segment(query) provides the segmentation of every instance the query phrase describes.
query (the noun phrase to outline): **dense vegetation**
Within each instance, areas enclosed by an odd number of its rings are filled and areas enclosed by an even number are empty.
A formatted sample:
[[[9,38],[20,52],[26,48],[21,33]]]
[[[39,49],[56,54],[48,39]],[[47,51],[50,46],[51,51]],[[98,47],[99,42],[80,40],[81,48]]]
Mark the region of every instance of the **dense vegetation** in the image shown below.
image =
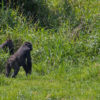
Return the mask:
[[[100,81],[100,58],[99,60],[100,54],[100,17],[99,19],[100,11],[100,0],[29,0],[18,0],[18,2],[14,2],[12,7],[11,3],[5,5],[2,1],[0,11],[0,44],[4,42],[7,38],[11,38],[13,40],[15,47],[15,52],[24,41],[28,41],[32,42],[33,46],[33,50],[31,54],[32,58],[32,62],[33,66],[32,67],[33,71],[31,76],[26,77],[23,69],[21,69],[19,73],[15,79],[10,78],[6,78],[4,74],[5,72],[5,68],[6,62],[10,54],[6,54],[4,51],[0,50],[0,100],[11,100],[13,96],[13,100],[52,100],[92,100],[90,99],[96,100],[100,100],[100,89],[99,85]]]

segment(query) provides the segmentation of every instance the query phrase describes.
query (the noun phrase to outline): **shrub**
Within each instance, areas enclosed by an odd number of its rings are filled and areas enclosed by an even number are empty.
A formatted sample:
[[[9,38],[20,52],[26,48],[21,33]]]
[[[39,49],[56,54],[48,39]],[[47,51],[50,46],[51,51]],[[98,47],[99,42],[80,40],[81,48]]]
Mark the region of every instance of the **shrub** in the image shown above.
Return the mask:
[[[3,72],[5,72],[6,63],[9,55],[4,53],[1,49],[0,51],[0,73]]]

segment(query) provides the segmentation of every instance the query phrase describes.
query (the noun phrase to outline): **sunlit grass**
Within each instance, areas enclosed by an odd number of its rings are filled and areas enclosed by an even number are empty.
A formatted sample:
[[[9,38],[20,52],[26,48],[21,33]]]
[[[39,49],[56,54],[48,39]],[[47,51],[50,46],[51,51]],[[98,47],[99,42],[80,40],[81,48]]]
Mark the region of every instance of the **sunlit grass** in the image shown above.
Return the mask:
[[[29,77],[24,76],[24,72],[23,69],[21,70],[15,79],[9,78],[5,78],[5,77],[3,74],[0,78],[0,99],[7,100],[11,100],[12,96],[14,100],[21,99],[23,99],[28,100],[26,99],[34,100],[32,99],[41,100],[49,100],[47,99],[56,100],[54,99],[60,100],[62,99],[67,100],[65,99],[72,100],[74,99],[81,100],[79,99],[84,100],[99,99],[100,95],[99,94],[100,90],[99,85],[100,80],[99,73],[100,75],[99,69],[100,71],[100,64],[99,66],[95,66],[95,63],[94,65],[88,66],[84,66],[84,68],[77,68],[73,69],[66,73],[64,72],[60,74],[62,75],[52,73],[48,75],[42,76],[37,74],[33,71],[32,75],[28,76]]]

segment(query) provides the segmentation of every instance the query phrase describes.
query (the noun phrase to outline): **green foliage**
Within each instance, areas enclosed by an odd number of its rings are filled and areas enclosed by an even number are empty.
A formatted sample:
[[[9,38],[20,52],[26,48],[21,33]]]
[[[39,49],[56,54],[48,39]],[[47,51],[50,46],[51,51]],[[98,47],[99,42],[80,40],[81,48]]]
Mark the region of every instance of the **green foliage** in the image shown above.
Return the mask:
[[[98,34],[99,30],[93,25],[97,24],[94,22],[97,17],[97,16],[93,17],[90,15],[95,13],[91,11],[93,8],[90,9],[91,13],[87,15],[87,10],[84,10],[87,6],[89,2],[79,1],[76,2],[72,1],[65,0],[62,2],[58,0],[58,2],[54,1],[39,1],[29,2],[33,3],[38,4],[39,10],[38,8],[37,18],[42,21],[40,22],[36,22],[33,26],[32,19],[30,18],[29,17],[30,21],[26,20],[28,19],[21,15],[23,14],[18,14],[18,10],[14,10],[9,8],[5,10],[1,10],[1,15],[0,17],[1,21],[0,26],[1,24],[1,31],[2,37],[5,37],[4,33],[6,34],[6,38],[10,37],[14,42],[15,47],[15,51],[17,50],[24,41],[29,41],[33,43],[33,47],[32,56],[33,66],[40,66],[38,68],[34,67],[35,71],[39,73],[44,74],[49,73],[57,68],[64,63],[68,63],[68,65],[75,66],[79,66],[82,64],[88,64],[91,62],[89,61],[94,61],[96,56],[99,54],[100,50],[100,35]],[[55,25],[54,22],[59,23],[59,27],[57,26],[53,27],[49,27],[48,23],[51,25]],[[44,23],[47,25],[49,29],[48,30],[45,26],[40,27],[40,23],[43,25]],[[97,15],[98,10],[97,7],[95,12]],[[24,3],[24,10],[27,0]],[[92,1],[90,5],[94,5]],[[84,13],[84,18],[82,17],[83,15]],[[80,7],[82,4],[82,8]],[[44,10],[49,10],[47,11]],[[52,15],[49,14],[54,14]],[[45,21],[43,20],[46,19]],[[73,35],[76,34],[75,36]]]
[[[5,68],[8,57],[8,54],[5,54],[1,49],[0,52],[0,73],[1,73],[5,72]]]
[[[17,10],[16,11],[11,9],[2,10],[1,8],[0,13],[0,34],[6,34],[6,30],[9,28],[10,28],[14,29],[17,25],[21,25],[23,23],[21,23],[23,19],[20,18],[21,16],[19,18]],[[21,19],[21,20],[20,21],[20,19]]]
[[[0,99],[7,100],[13,99],[15,100],[19,99],[42,100],[67,100],[65,99],[71,100],[75,99],[80,100],[86,100],[97,99],[99,100],[100,96],[99,94],[100,90],[98,83],[100,82],[99,73],[100,67],[99,60],[100,52],[100,31],[99,26],[100,28],[99,12],[100,6],[99,8],[100,1],[98,0],[41,0],[17,0],[16,7],[4,9],[0,9],[0,44],[4,42],[9,36],[14,42],[15,48],[15,52],[20,46],[25,41],[30,41],[33,46],[33,51],[31,52],[32,60],[32,70],[33,68],[32,75],[25,77],[25,72],[21,69],[16,79],[6,78],[3,73],[5,68],[5,64],[9,55],[4,53],[5,52],[0,52]],[[8,93],[9,90],[9,95]]]

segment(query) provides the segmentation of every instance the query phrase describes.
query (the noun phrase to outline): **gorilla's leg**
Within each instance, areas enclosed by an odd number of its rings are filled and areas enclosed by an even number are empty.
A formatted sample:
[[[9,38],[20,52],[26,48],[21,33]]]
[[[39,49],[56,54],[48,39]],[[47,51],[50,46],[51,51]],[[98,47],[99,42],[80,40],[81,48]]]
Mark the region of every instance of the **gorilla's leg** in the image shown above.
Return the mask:
[[[6,69],[6,77],[8,77],[11,70],[11,68],[9,64],[7,64]]]
[[[26,65],[26,64],[23,64],[23,67],[26,73],[26,77],[28,73],[28,69]]]
[[[16,67],[14,69],[14,74],[13,72],[12,78],[16,78],[15,77],[18,73],[20,68],[17,64]]]

